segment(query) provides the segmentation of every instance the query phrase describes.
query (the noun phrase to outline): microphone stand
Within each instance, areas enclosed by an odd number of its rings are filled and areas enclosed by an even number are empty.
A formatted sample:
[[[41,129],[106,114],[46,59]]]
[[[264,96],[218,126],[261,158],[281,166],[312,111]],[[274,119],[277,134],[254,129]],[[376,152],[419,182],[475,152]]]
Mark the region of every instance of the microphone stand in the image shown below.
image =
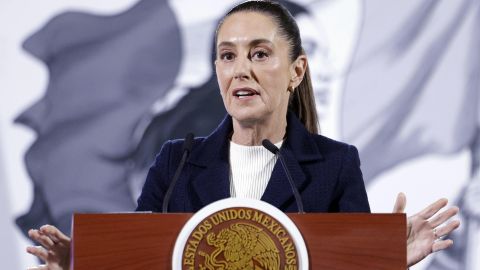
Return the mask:
[[[262,144],[265,148],[278,157],[278,159],[280,162],[287,177],[288,181],[290,185],[295,198],[295,200],[297,204],[298,212],[301,214],[305,214],[304,210],[302,200],[298,190],[294,184],[293,180],[284,160],[283,156],[282,156],[278,147],[277,147],[271,142],[267,139],[262,140]]]
[[[180,162],[178,167],[177,168],[167,191],[165,194],[162,206],[162,213],[167,213],[168,209],[169,202],[174,188],[179,178],[181,171],[182,171],[187,158],[191,151],[194,138],[194,136],[192,133],[188,133],[185,138],[183,146],[183,154]]]

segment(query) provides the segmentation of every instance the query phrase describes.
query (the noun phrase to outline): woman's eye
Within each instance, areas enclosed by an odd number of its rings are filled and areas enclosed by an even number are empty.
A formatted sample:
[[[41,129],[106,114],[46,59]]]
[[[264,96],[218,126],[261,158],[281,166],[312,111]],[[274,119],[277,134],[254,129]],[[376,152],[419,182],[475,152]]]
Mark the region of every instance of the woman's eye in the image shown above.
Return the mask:
[[[263,60],[267,58],[268,57],[268,53],[264,51],[257,51],[253,53],[252,58],[253,59],[259,60]]]
[[[230,61],[234,59],[234,54],[230,52],[225,52],[227,53],[222,53],[220,56],[221,59],[225,61]]]

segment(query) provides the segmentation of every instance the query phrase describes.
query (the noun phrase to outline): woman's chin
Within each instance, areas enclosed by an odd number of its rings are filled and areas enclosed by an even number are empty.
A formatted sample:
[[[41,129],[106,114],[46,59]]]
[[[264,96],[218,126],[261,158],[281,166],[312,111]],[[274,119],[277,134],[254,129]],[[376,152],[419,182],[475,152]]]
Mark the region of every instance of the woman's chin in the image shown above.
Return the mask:
[[[257,112],[254,111],[250,109],[248,110],[237,110],[230,113],[233,119],[240,123],[245,123],[245,124],[249,123],[253,123],[260,122],[267,117],[265,113]]]

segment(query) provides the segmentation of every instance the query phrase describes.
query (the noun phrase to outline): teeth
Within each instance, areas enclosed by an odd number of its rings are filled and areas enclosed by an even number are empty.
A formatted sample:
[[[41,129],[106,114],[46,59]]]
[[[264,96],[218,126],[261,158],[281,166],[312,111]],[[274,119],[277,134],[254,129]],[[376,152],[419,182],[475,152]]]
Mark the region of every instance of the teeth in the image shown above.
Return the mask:
[[[236,92],[235,95],[238,96],[251,96],[255,94],[256,93],[254,93],[251,91],[244,90],[240,90]]]
[[[253,94],[249,91],[239,91],[235,94],[240,95],[250,95]]]

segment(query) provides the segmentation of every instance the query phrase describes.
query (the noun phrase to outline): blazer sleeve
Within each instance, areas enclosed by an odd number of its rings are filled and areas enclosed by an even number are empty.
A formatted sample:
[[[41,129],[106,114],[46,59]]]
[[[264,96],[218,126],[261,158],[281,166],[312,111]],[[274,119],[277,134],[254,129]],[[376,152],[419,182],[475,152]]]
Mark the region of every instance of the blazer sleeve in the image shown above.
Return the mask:
[[[137,201],[138,205],[136,211],[144,211],[161,212],[163,203],[164,194],[168,188],[169,171],[169,165],[171,157],[171,144],[170,140],[162,146],[160,153],[156,157],[154,164],[150,168],[144,185],[141,193]]]
[[[354,146],[348,145],[343,160],[336,189],[335,190],[335,202],[332,206],[331,212],[370,212],[370,209],[367,195],[360,166],[360,161],[358,151]]]

